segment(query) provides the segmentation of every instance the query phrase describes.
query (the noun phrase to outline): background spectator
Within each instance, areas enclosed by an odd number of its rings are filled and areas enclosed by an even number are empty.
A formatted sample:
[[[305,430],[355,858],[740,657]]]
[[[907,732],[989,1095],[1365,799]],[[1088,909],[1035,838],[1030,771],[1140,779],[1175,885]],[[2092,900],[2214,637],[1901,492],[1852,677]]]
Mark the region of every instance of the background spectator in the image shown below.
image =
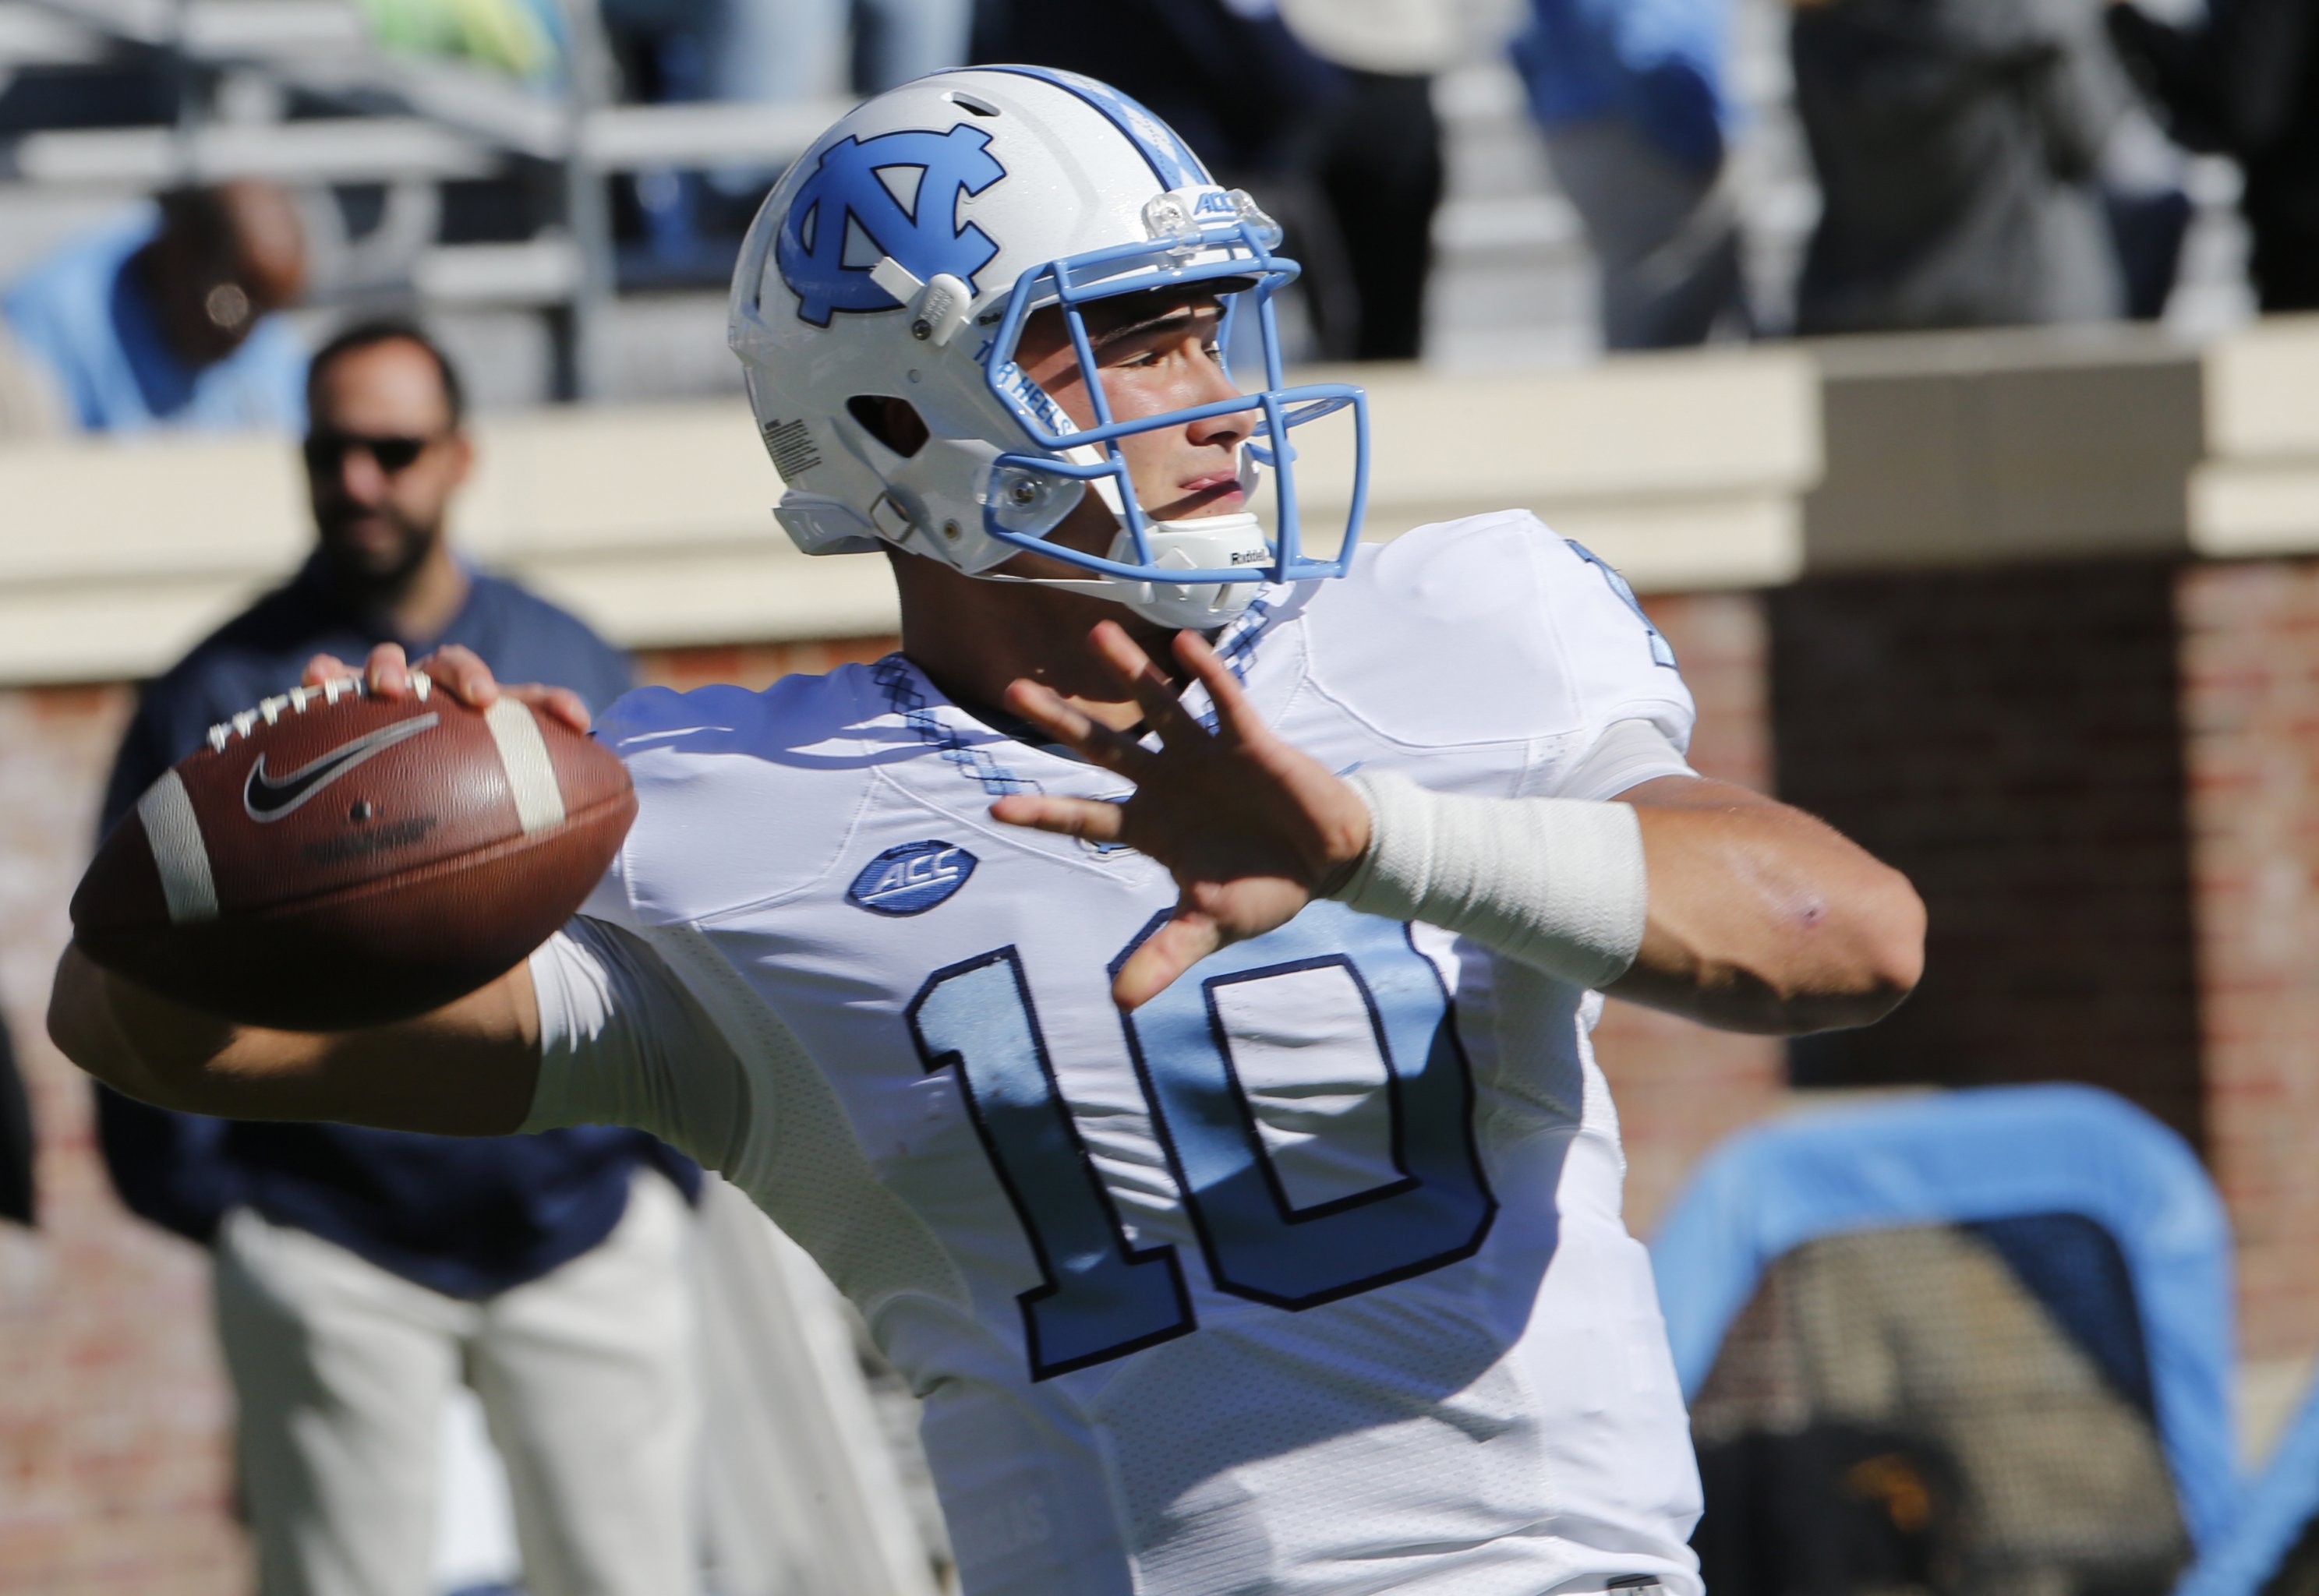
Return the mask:
[[[1434,76],[1499,46],[1520,13],[1513,0],[1280,0],[1280,15],[1298,42],[1343,72],[1343,84],[1313,129],[1306,158],[1339,239],[1353,298],[1354,325],[1322,329],[1328,352],[1359,360],[1414,359],[1421,350],[1427,287],[1432,263],[1431,230],[1444,187],[1442,131],[1433,105]],[[1241,12],[1269,10],[1268,0],[1240,0]]]
[[[706,0],[718,18],[714,37],[704,41],[707,98],[782,102],[830,94],[866,95],[964,62],[972,18],[972,0]]]
[[[2241,204],[2251,235],[2251,273],[2262,310],[2276,312],[2319,309],[2319,0],[2215,0],[2206,17],[2194,27],[2171,26],[2120,0],[2115,0],[2107,15],[2111,34],[2128,66],[2162,109],[2173,136],[2193,149],[2229,154],[2241,163],[2246,178]]]
[[[303,424],[304,349],[287,325],[272,314],[299,298],[306,275],[306,245],[294,204],[286,193],[269,183],[239,181],[166,194],[156,208],[71,246],[32,270],[0,299],[0,310],[24,354],[52,382],[68,420],[86,431],[122,432],[161,427],[296,428]]]
[[[543,80],[555,75],[565,42],[554,0],[358,0],[372,37],[383,48],[419,54],[461,58],[519,78]]]
[[[2144,110],[2134,104],[2116,125],[2100,163],[2100,188],[2121,275],[2125,315],[2134,320],[2152,322],[2163,315],[2179,271],[2185,244],[2196,211],[2184,185],[2187,163]]]
[[[1798,287],[1798,331],[1808,334],[2080,321],[2116,316],[2123,307],[2118,269],[2094,176],[2110,131],[2125,101],[2125,85],[2100,36],[2098,0],[1796,0],[1791,40],[1797,103],[1823,192],[1824,207]]]
[[[1114,0],[1096,9],[1069,0],[1005,0],[980,14],[974,47],[976,59],[1027,62],[1080,73],[1116,86],[1178,131],[1226,186],[1246,186],[1286,230],[1285,251],[1304,268],[1295,293],[1309,319],[1309,358],[1414,357],[1419,347],[1431,213],[1442,186],[1439,139],[1424,77],[1352,70],[1315,54],[1267,0]]]
[[[0,1024],[0,1218],[28,1226],[36,1222],[37,1208],[34,1177],[35,1141],[28,1100],[5,1024]]]
[[[600,16],[621,69],[626,98],[663,103],[709,101],[778,104],[824,96],[866,95],[966,61],[973,0],[600,0]],[[744,161],[703,174],[655,170],[638,173],[625,189],[644,242],[645,275],[722,281],[730,269],[734,247],[780,168]]]
[[[534,1596],[669,1596],[690,1589],[696,1571],[690,1483],[698,1406],[683,1203],[699,1179],[693,1167],[638,1132],[585,1128],[525,1137],[445,1139],[333,1126],[236,1123],[165,1112],[105,1094],[99,1131],[114,1183],[137,1213],[213,1249],[220,1335],[239,1404],[239,1470],[267,1593],[420,1590],[429,1568],[442,1411],[454,1380],[474,1386],[509,1471],[527,1582]],[[416,329],[385,322],[344,332],[315,357],[305,457],[320,547],[295,578],[223,627],[144,693],[105,798],[108,826],[213,724],[293,683],[318,651],[358,662],[375,642],[398,640],[416,657],[441,644],[470,647],[510,679],[564,684],[600,709],[629,685],[627,662],[577,620],[511,583],[465,568],[444,541],[445,513],[472,460],[455,371]]]
[[[1752,326],[1743,271],[1738,208],[1727,179],[1733,109],[1723,83],[1730,22],[1728,0],[1533,0],[1530,25],[1514,42],[1513,56],[1524,77],[1556,176],[1584,222],[1602,273],[1603,341],[1611,349],[1668,347],[1701,343],[1719,327],[1745,337]]]

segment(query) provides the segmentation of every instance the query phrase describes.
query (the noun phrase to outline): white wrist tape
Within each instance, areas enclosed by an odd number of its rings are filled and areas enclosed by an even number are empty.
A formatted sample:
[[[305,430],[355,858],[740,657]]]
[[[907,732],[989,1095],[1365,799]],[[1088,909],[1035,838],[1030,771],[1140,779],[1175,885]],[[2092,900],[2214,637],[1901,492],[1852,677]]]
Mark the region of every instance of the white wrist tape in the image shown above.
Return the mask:
[[[1484,798],[1433,793],[1394,773],[1364,771],[1349,779],[1370,810],[1371,838],[1367,852],[1336,897],[1359,911],[1403,921],[1418,921],[1458,933],[1506,957],[1591,988],[1603,987],[1628,970],[1642,942],[1647,906],[1647,879],[1639,821],[1632,807],[1621,803],[1555,798]]]

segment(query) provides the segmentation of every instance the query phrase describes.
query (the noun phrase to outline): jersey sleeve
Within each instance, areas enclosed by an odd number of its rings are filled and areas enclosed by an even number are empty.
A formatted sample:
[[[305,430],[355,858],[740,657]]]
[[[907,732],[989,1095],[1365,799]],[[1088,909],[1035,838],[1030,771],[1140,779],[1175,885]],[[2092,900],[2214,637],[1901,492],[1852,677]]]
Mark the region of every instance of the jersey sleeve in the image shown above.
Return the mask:
[[[1696,778],[1698,774],[1662,728],[1649,720],[1630,719],[1613,722],[1579,759],[1565,767],[1546,797],[1586,800],[1611,800],[1645,782],[1670,776]]]
[[[1533,521],[1543,605],[1560,645],[1580,735],[1575,756],[1582,759],[1613,726],[1623,721],[1644,721],[1657,728],[1679,755],[1688,748],[1697,710],[1671,645],[1649,618],[1628,582],[1617,570],[1578,542],[1563,538]]]
[[[524,1132],[585,1124],[613,1124],[648,1131],[710,1168],[729,1169],[739,1154],[738,1138],[748,1122],[746,1086],[739,1060],[712,1022],[641,936],[585,915],[575,917],[531,956],[529,965],[539,1014],[540,1074]]]

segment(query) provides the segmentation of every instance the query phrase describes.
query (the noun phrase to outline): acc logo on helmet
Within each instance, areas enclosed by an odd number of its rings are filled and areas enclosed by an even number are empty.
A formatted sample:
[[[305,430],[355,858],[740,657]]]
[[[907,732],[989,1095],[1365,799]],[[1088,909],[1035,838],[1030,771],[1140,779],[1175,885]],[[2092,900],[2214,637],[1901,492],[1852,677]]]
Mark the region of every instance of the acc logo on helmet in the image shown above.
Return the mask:
[[[898,308],[898,302],[872,280],[870,273],[882,257],[890,257],[923,282],[945,272],[973,286],[974,277],[998,252],[999,246],[978,226],[956,222],[960,196],[979,194],[1007,174],[989,150],[990,134],[963,122],[944,132],[907,130],[867,139],[849,138],[829,148],[792,201],[777,239],[776,259],[784,282],[799,297],[800,320],[826,328],[834,311],[868,312]],[[914,195],[907,205],[878,174],[898,169],[921,173]]]

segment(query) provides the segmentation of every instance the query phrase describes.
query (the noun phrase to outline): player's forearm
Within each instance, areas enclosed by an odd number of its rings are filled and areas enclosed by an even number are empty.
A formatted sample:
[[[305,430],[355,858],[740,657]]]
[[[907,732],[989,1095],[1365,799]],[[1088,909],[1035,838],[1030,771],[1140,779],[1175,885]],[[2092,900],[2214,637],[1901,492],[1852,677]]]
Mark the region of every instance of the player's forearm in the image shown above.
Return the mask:
[[[181,1010],[101,969],[76,944],[67,947],[56,971],[46,1020],[50,1039],[67,1057],[95,1078],[124,1095],[158,1106],[191,1112],[214,1112],[190,1099],[200,1096],[200,1084],[234,1041],[233,1026],[191,1010]]]
[[[1647,782],[1616,804],[1553,799],[1487,799],[1430,793],[1399,778],[1361,777],[1355,783],[1371,811],[1372,834],[1359,867],[1334,895],[1368,912],[1439,925],[1548,973],[1726,1028],[1783,1034],[1869,1023],[1887,1013],[1913,986],[1921,964],[1922,908],[1905,879],[1818,821],[1746,790],[1685,777]]]
[[[513,1131],[524,1119],[537,1069],[537,1012],[524,966],[430,1015],[375,1030],[324,1035],[238,1026],[170,1001],[98,968],[75,947],[59,962],[48,1017],[51,1039],[79,1067],[126,1096],[177,1111],[247,1120],[323,1120],[447,1134],[494,1134]]]
[[[1649,906],[1634,965],[1607,989],[1618,996],[1727,1029],[1781,1034],[1868,1024],[1891,1011],[1912,989],[1922,970],[1925,914],[1908,880],[1817,819],[1739,789],[1701,782],[1650,783],[1634,795],[1647,863]]]

